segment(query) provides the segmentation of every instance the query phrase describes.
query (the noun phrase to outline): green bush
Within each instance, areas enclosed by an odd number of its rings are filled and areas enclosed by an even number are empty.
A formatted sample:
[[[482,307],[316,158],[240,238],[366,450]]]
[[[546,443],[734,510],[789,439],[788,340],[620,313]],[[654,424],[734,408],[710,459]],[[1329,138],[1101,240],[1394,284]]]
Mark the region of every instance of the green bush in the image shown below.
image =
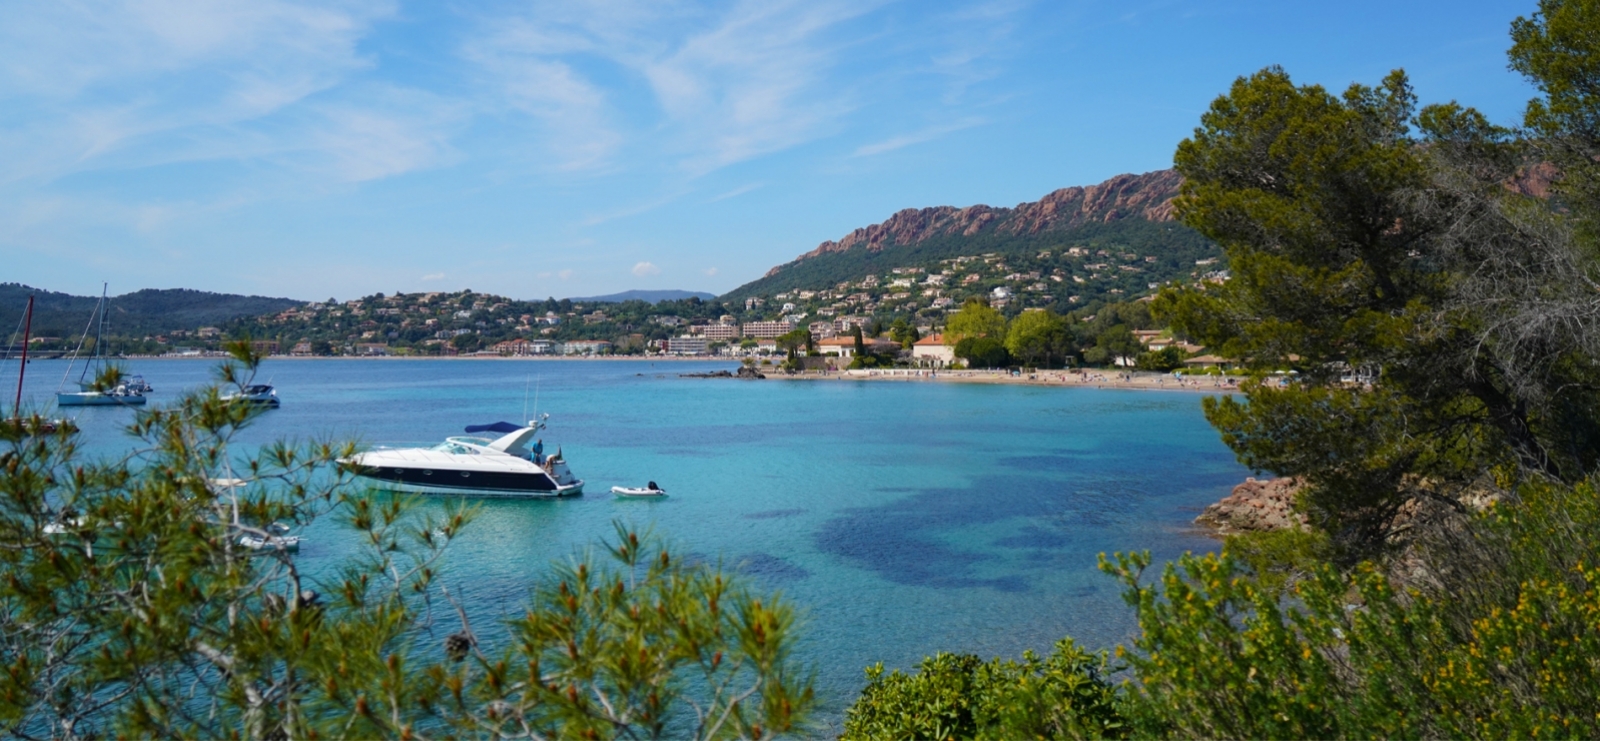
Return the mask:
[[[1071,639],[1063,639],[1046,659],[1027,651],[1020,662],[994,659],[986,663],[974,655],[941,653],[924,659],[916,673],[884,672],[881,663],[867,669],[868,684],[855,704],[848,710],[843,740],[968,738],[985,739],[1119,737],[1126,735],[1127,727],[1119,711],[1116,693],[1106,676],[1111,671],[1106,653],[1091,654],[1078,647]]]
[[[1010,359],[1009,353],[1001,340],[985,337],[968,337],[957,342],[953,349],[954,355],[967,361],[969,368],[997,368],[1006,366]]]
[[[1234,554],[1186,556],[1165,568],[1156,585],[1141,583],[1148,555],[1121,555],[1101,565],[1127,585],[1127,598],[1137,610],[1141,632],[1130,650],[1118,649],[1139,680],[1124,685],[1129,717],[1142,734],[1218,738],[1454,737],[1600,736],[1600,525],[1600,504],[1593,481],[1574,487],[1546,483],[1524,486],[1517,503],[1497,506],[1462,527],[1441,529],[1411,555],[1404,584],[1369,563],[1344,576],[1327,565],[1316,567],[1290,586],[1285,599],[1257,582]]]
[[[1141,353],[1136,357],[1136,366],[1141,369],[1162,372],[1168,372],[1183,367],[1183,352],[1176,347],[1169,346],[1160,350]]]

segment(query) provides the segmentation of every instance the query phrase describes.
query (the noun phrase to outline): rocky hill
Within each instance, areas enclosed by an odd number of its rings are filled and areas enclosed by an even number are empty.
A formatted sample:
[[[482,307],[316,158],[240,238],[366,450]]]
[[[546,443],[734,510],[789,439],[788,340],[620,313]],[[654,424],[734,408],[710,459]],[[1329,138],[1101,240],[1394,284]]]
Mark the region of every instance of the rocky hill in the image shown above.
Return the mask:
[[[772,268],[763,278],[732,291],[724,298],[739,299],[799,289],[820,289],[897,267],[931,264],[941,259],[986,253],[1019,254],[1061,247],[1128,248],[1154,255],[1169,247],[1185,252],[1208,252],[1209,244],[1197,234],[1173,221],[1172,201],[1182,180],[1174,170],[1164,170],[1137,175],[1122,174],[1097,185],[1059,189],[1038,200],[1009,208],[978,205],[961,208],[947,206],[902,210],[883,222],[855,230],[836,241],[828,241],[788,263]]]

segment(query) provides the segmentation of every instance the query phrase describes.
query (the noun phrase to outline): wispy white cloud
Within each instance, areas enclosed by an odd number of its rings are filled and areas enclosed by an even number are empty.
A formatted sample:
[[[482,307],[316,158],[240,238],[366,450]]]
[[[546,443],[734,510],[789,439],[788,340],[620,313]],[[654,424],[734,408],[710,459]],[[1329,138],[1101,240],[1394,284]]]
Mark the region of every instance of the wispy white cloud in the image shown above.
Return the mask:
[[[882,5],[885,0],[741,0],[719,10],[695,4],[614,0],[548,4],[509,18],[484,18],[482,35],[465,46],[464,57],[480,66],[492,89],[512,107],[535,118],[559,162],[568,169],[603,169],[633,143],[672,155],[690,173],[701,173],[801,144],[833,132],[854,106],[848,89],[829,77],[847,40],[835,38],[838,27]],[[637,80],[647,84],[659,110],[643,113],[627,93]]]
[[[718,267],[711,267],[701,272],[708,276],[713,276],[717,275],[718,271]]]
[[[638,277],[647,277],[657,275],[661,273],[661,268],[648,261],[644,261],[636,264],[631,270],[632,274]]]
[[[767,184],[762,182],[757,182],[744,185],[711,198],[706,203],[713,203],[732,198],[757,190],[765,186]]]
[[[916,132],[901,135],[859,147],[853,152],[853,156],[860,157],[871,156],[899,149],[904,147],[936,140],[954,132],[978,126],[985,122],[981,119],[968,119],[955,123],[929,127]]]
[[[506,106],[537,119],[543,130],[545,150],[559,170],[585,170],[607,166],[624,140],[612,121],[606,93],[566,62],[547,56],[551,49],[572,51],[585,45],[580,37],[552,44],[550,31],[531,21],[518,19],[506,23],[491,35],[468,44],[463,54],[489,75],[495,96]]]
[[[441,272],[439,273],[434,273],[423,275],[420,279],[421,281],[430,282],[443,280],[446,276],[446,274]]]
[[[697,145],[683,161],[691,171],[707,171],[801,144],[832,132],[855,106],[847,88],[841,88],[827,74],[839,60],[837,46],[844,44],[830,35],[838,26],[875,9],[881,2],[792,1],[739,3],[713,27],[688,37],[673,54],[651,61],[644,70],[666,114],[676,124],[693,133]]]
[[[649,212],[665,206],[681,198],[681,193],[674,192],[632,205],[585,217],[581,223],[585,226],[594,226],[615,220],[626,218]]]
[[[312,165],[343,181],[367,181],[453,162],[458,155],[449,142],[450,136],[466,122],[466,112],[452,101],[418,91],[386,87],[377,87],[345,100],[313,106],[313,123],[308,126],[309,135],[299,151],[290,154],[311,159]]]
[[[388,0],[351,0],[313,3],[296,0],[198,0],[105,0],[98,2],[39,2],[10,7],[0,28],[0,44],[8,50],[0,59],[0,100],[32,114],[10,116],[0,127],[0,162],[10,181],[52,179],[69,173],[109,168],[122,169],[182,161],[254,157],[271,150],[305,148],[315,139],[311,131],[291,125],[257,126],[368,69],[372,63],[356,46],[373,24],[393,11]]]

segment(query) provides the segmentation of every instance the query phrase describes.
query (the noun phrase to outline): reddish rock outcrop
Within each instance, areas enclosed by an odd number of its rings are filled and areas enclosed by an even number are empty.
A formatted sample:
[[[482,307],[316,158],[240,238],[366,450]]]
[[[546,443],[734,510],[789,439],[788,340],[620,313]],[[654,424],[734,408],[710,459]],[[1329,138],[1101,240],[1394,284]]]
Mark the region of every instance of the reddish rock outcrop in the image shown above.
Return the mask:
[[[1230,495],[1207,507],[1194,522],[1214,528],[1223,534],[1241,532],[1286,529],[1306,526],[1306,518],[1293,510],[1294,500],[1300,486],[1298,479],[1290,477],[1261,481],[1251,478],[1234,488]]]
[[[1011,208],[978,205],[961,208],[947,206],[899,211],[884,222],[855,230],[837,241],[827,241],[788,264],[772,268],[766,275],[770,277],[784,268],[805,260],[858,247],[876,251],[895,246],[912,245],[930,238],[947,235],[973,236],[991,230],[1000,233],[1024,235],[1128,218],[1164,222],[1173,220],[1172,198],[1177,194],[1182,179],[1173,169],[1140,174],[1119,175],[1097,185],[1065,188],[1052,192],[1036,202],[1026,202]]]

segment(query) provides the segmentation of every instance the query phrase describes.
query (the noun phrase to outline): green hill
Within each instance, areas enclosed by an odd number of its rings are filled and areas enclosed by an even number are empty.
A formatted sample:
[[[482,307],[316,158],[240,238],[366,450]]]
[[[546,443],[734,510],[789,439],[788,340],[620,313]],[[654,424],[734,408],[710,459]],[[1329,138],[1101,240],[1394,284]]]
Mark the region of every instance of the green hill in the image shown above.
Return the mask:
[[[110,298],[107,328],[109,336],[135,338],[217,325],[237,317],[274,313],[303,304],[292,299],[226,294],[184,289],[145,289]],[[20,324],[30,293],[36,296],[32,335],[38,337],[72,338],[80,335],[88,323],[98,297],[73,295],[39,289],[16,283],[0,283],[0,330],[8,336]]]

